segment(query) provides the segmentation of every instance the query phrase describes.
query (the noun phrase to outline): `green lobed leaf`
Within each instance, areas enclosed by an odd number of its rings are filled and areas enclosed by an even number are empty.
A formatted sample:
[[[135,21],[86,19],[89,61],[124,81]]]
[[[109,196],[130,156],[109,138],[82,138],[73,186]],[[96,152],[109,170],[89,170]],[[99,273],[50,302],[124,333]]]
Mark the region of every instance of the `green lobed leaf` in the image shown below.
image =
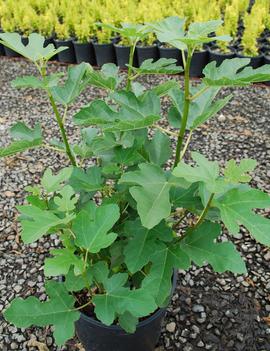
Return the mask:
[[[260,215],[253,212],[253,209],[259,209],[270,208],[270,196],[262,191],[250,188],[243,190],[235,188],[230,190],[213,202],[213,205],[217,207],[220,211],[221,217],[228,230],[234,234],[238,233],[240,224],[246,227],[254,238],[259,242],[265,245],[270,245],[270,220]]]
[[[221,229],[219,224],[208,222],[203,222],[201,225],[194,229],[190,228],[181,242],[180,247],[189,257],[191,261],[200,266],[203,266],[207,262],[211,265],[216,272],[220,272],[230,271],[234,273],[246,273],[246,269],[245,264],[240,255],[236,250],[235,246],[230,242],[214,243],[214,240],[220,235]]]
[[[66,106],[74,102],[74,101],[87,86],[88,84],[88,77],[87,73],[89,69],[90,65],[86,63],[82,62],[81,64],[68,68],[68,76],[66,82],[61,86],[55,86],[51,88],[51,92],[55,100],[60,103]]]
[[[66,185],[59,191],[56,197],[54,197],[54,201],[57,206],[57,210],[68,213],[69,212],[73,211],[78,200],[78,198],[70,185]]]
[[[35,76],[27,76],[17,77],[16,79],[12,80],[11,84],[13,88],[25,88],[44,89],[51,88],[57,85],[61,76],[62,76],[62,73],[55,73],[57,74],[52,74],[45,77],[41,80]]]
[[[28,40],[28,44],[26,45],[22,44],[21,35],[17,33],[11,33],[5,32],[7,33],[0,33],[0,43],[9,48],[20,54],[31,61],[36,62],[43,60],[48,60],[54,56],[58,53],[64,50],[68,49],[68,47],[62,47],[55,49],[54,45],[50,44],[44,47],[45,38],[41,35],[37,33],[33,33],[29,35]]]
[[[53,325],[54,329],[54,337],[58,346],[63,345],[66,341],[74,336],[75,329],[74,322],[78,320],[80,316],[80,313],[74,309],[75,298],[67,292],[64,284],[53,281],[46,282],[46,291],[49,297],[49,300],[45,302],[41,302],[35,297],[29,297],[24,300],[20,298],[14,299],[8,308],[4,311],[4,317],[10,322],[21,328],[26,328],[33,325],[43,327],[41,326]]]
[[[196,212],[199,210],[203,210],[203,206],[199,195],[198,188],[198,183],[194,183],[191,185],[186,189],[187,188],[178,187],[176,186],[171,188],[170,193],[170,195],[171,201],[174,206],[174,207],[178,207],[187,209],[192,212]]]
[[[133,71],[137,74],[178,74],[182,72],[183,72],[183,68],[179,66],[176,66],[177,59],[174,59],[161,58],[155,62],[154,59],[147,59],[139,66],[141,67],[135,67],[128,65],[127,66],[132,68]]]
[[[111,98],[117,102],[120,106],[118,112],[114,106],[109,106],[104,100],[95,100],[88,106],[81,109],[74,117],[74,123],[81,125],[97,125],[105,131],[124,131],[140,129],[151,125],[159,119],[160,107],[160,101],[158,96],[152,92],[147,92],[137,98],[133,92],[122,91],[111,94]]]
[[[231,183],[248,182],[252,179],[251,178],[248,174],[245,173],[253,171],[257,164],[256,160],[248,159],[242,159],[239,164],[240,165],[237,165],[235,160],[229,160],[226,164],[226,166],[224,172],[225,180]]]
[[[83,272],[83,268],[84,264],[81,258],[76,255],[75,256],[74,250],[71,250],[67,248],[62,248],[64,249],[57,249],[51,250],[51,255],[52,253],[54,257],[45,259],[44,270],[45,277],[46,276],[55,276],[66,275],[69,271],[71,266],[74,266],[77,273],[78,274]]]
[[[51,193],[61,189],[64,183],[68,180],[72,173],[73,169],[73,167],[68,167],[61,169],[58,173],[58,174],[53,175],[52,170],[49,168],[46,169],[41,180],[41,184],[44,189],[47,193]]]
[[[125,173],[120,179],[119,183],[125,183],[136,184],[139,186],[133,186],[129,188],[130,193],[137,203],[137,209],[143,226],[150,229],[157,225],[163,218],[167,218],[170,214],[171,206],[169,196],[170,185],[168,182],[164,172],[159,166],[151,164],[139,164],[139,170]]]
[[[107,63],[102,66],[101,70],[96,70],[89,68],[87,72],[87,76],[88,82],[91,85],[104,89],[112,91],[116,90],[122,80],[122,79],[119,75],[119,69],[116,65],[111,63]]]
[[[22,232],[21,236],[24,243],[31,243],[37,240],[50,231],[54,227],[60,225],[65,225],[71,221],[73,217],[72,214],[62,218],[57,217],[55,214],[50,211],[41,209],[35,206],[27,205],[23,205],[21,206],[17,206],[17,209],[25,216],[21,216],[20,220],[22,227]]]
[[[175,88],[179,86],[179,84],[177,81],[173,80],[169,80],[156,86],[149,90],[153,92],[158,96],[161,97],[167,95],[171,89]]]
[[[72,228],[76,236],[75,243],[79,246],[84,248],[91,253],[98,253],[102,248],[106,248],[114,242],[118,234],[112,232],[108,233],[108,232],[118,220],[120,215],[118,206],[115,204],[102,205],[97,207],[93,201],[89,201],[76,217],[72,224]]]
[[[162,165],[169,159],[172,153],[170,138],[159,130],[156,130],[154,135],[150,142],[148,140],[145,146],[145,150],[148,152],[150,162],[161,166]]]
[[[203,81],[204,84],[210,86],[244,86],[253,83],[257,82],[261,82],[270,80],[270,65],[265,65],[261,67],[254,69],[250,66],[246,67],[250,62],[250,59],[246,58],[234,58],[232,59],[228,59],[223,61],[221,65],[217,67],[215,61],[211,62],[204,68],[203,72],[204,76]]]
[[[106,29],[108,29],[121,35],[122,38],[126,38],[130,39],[131,43],[135,42],[136,41],[141,40],[146,36],[147,36],[149,30],[147,26],[142,24],[128,23],[121,23],[121,27],[117,27],[113,25],[99,22],[98,25]]]
[[[80,275],[75,275],[73,266],[68,272],[65,277],[65,279],[64,283],[67,290],[71,292],[76,292],[81,290],[85,288],[86,284],[86,278],[89,285],[90,284],[93,280],[93,276],[92,271],[91,269],[87,269],[86,272],[86,277],[79,274]]]
[[[19,152],[22,152],[28,149],[40,146],[42,145],[42,137],[41,126],[37,123],[33,129],[31,129],[22,122],[17,122],[10,130],[11,135],[15,140],[10,145],[6,147],[0,148],[0,157],[10,156],[15,154]]]
[[[83,169],[77,168],[73,168],[73,170],[69,178],[69,183],[76,192],[82,191],[91,192],[95,192],[103,188],[103,180],[101,174],[101,170],[100,168],[96,166],[91,166],[93,167],[89,167],[85,172]]]
[[[172,276],[174,268],[188,269],[190,265],[189,258],[179,245],[174,245],[172,244],[168,246],[164,246],[158,250],[154,251],[150,258],[152,265],[149,273],[147,277],[143,280],[142,287],[143,288],[152,293],[155,298],[157,305],[161,307],[165,305],[168,301],[172,286]]]

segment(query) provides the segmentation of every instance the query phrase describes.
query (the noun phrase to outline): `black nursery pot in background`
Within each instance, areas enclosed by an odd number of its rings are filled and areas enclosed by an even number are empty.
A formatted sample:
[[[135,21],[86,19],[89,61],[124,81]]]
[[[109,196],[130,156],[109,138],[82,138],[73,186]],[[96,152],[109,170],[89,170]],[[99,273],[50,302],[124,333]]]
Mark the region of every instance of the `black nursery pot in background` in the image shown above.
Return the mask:
[[[180,66],[183,66],[182,55],[180,50],[176,48],[168,48],[160,46],[159,47],[159,57],[162,58],[172,59],[176,59],[176,64]]]
[[[0,45],[0,56],[5,56],[5,50],[3,45],[1,43]]]
[[[249,66],[250,66],[255,69],[258,68],[263,65],[264,61],[264,59],[263,55],[255,56],[256,57],[242,55],[242,54],[237,53],[236,56],[236,57],[241,58],[249,58],[251,60]]]
[[[140,45],[136,46],[137,58],[138,66],[139,66],[147,59],[152,59],[155,61],[159,59],[159,51],[157,45],[145,46],[138,46]]]
[[[69,48],[57,54],[59,63],[60,62],[67,63],[76,63],[76,61],[74,49],[72,39],[66,40],[64,40],[54,39],[54,44],[56,48],[58,48],[62,46],[65,46]]]
[[[96,65],[95,51],[94,50],[93,44],[91,41],[86,43],[81,43],[74,41],[73,40],[73,44],[77,63],[85,62],[90,64],[94,66]]]
[[[192,58],[191,62],[190,71],[190,77],[202,77],[202,72],[204,68],[209,62],[209,52],[208,50],[205,50],[201,51],[195,51]]]
[[[209,50],[209,62],[216,61],[216,65],[219,66],[221,65],[223,61],[227,59],[231,59],[236,57],[236,54],[234,52],[228,53],[223,53],[216,51]]]
[[[115,55],[114,46],[113,42],[104,44],[100,44],[97,42],[93,42],[93,44],[95,52],[96,61],[97,65],[101,67],[103,64],[110,63],[116,63],[116,59]]]
[[[125,46],[114,44],[115,53],[116,57],[116,64],[121,68],[127,68],[126,64],[130,63],[129,62],[130,48],[130,46]],[[135,62],[133,62],[133,67],[135,64]]]
[[[82,313],[80,318],[76,323],[76,332],[86,351],[154,351],[156,345],[161,333],[161,326],[166,314],[166,307],[158,310],[148,318],[140,322],[137,327],[136,332],[133,334],[126,333],[120,326],[115,325],[111,326],[107,326],[100,322],[89,317]],[[173,286],[171,296],[176,288],[177,274],[175,270],[173,277]]]

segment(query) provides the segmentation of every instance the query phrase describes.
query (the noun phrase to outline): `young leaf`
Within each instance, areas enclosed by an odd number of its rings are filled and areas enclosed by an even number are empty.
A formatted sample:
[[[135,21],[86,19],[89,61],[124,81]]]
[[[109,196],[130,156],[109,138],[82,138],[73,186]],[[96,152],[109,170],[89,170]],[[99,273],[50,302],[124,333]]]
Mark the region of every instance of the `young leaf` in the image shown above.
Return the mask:
[[[252,210],[256,208],[262,209],[265,208],[270,208],[270,197],[268,194],[256,189],[248,188],[247,190],[243,190],[235,188],[228,191],[221,197],[213,201],[213,205],[219,208],[222,220],[229,231],[236,235],[239,231],[239,225],[241,224],[245,226],[253,237],[259,242],[265,245],[270,245],[270,220],[254,213]]]
[[[40,125],[37,123],[33,129],[28,128],[24,123],[18,122],[12,127],[10,131],[12,136],[15,140],[10,145],[6,147],[0,148],[0,157],[10,156],[19,152],[22,152],[28,149],[40,146],[42,145],[42,134]]]
[[[190,265],[189,258],[184,251],[182,251],[179,245],[172,245],[166,246],[164,245],[161,249],[154,251],[150,258],[152,264],[150,272],[148,276],[143,280],[142,287],[143,288],[152,293],[155,298],[157,305],[161,307],[165,305],[168,299],[172,285],[172,276],[174,268],[188,269]]]
[[[194,229],[191,228],[181,242],[180,247],[190,258],[194,263],[200,266],[204,265],[207,261],[211,265],[216,272],[221,272],[230,271],[234,273],[246,273],[246,269],[245,264],[240,255],[236,250],[234,246],[231,242],[214,243],[214,240],[220,235],[221,229],[219,224],[208,222],[204,222],[198,227]]]
[[[89,64],[83,62],[81,64],[68,68],[68,77],[63,86],[56,86],[52,87],[51,92],[55,100],[60,103],[66,106],[71,104],[88,85],[88,77],[87,72],[89,69]]]
[[[183,178],[192,183],[197,182],[204,182],[207,189],[210,193],[214,193],[218,192],[222,189],[222,186],[220,190],[221,183],[218,182],[219,171],[219,167],[218,162],[214,161],[215,162],[209,161],[202,155],[196,152],[192,152],[192,156],[193,160],[197,162],[197,167],[193,167],[183,162],[179,163],[177,167],[173,170],[172,174],[177,177]]]
[[[81,290],[85,288],[86,284],[85,276],[80,275],[75,275],[73,266],[69,271],[65,277],[65,281],[64,283],[67,290],[71,292],[76,292]],[[87,281],[89,284],[93,281],[93,278],[92,269],[87,269],[86,271],[86,275]]]
[[[71,266],[74,266],[77,274],[82,273],[84,264],[83,263],[82,259],[77,256],[74,254],[74,250],[66,249],[68,248],[62,248],[64,249],[59,249],[51,250],[51,254],[55,255],[53,256],[55,257],[45,259],[44,270],[45,277],[46,276],[55,276],[66,275],[69,271]]]
[[[176,66],[177,59],[174,59],[160,58],[159,60],[155,61],[152,59],[148,59],[144,61],[143,62],[140,67],[135,67],[128,65],[127,66],[132,68],[133,71],[137,74],[177,74],[182,72],[183,68],[179,66]]]
[[[204,76],[203,81],[204,84],[210,86],[244,86],[253,83],[257,82],[261,82],[270,80],[270,65],[265,65],[254,70],[251,66],[245,67],[250,63],[250,59],[246,58],[234,58],[232,59],[228,59],[223,61],[221,65],[217,67],[215,61],[211,62],[204,68],[203,72]]]
[[[33,33],[29,35],[28,39],[28,43],[26,46],[22,43],[21,36],[17,33],[10,33],[0,33],[0,43],[9,48],[20,54],[31,61],[36,62],[43,60],[48,60],[54,56],[58,53],[64,50],[68,49],[68,47],[62,47],[55,49],[54,45],[50,44],[44,47],[45,38],[41,35],[37,33]]]
[[[78,198],[70,185],[65,185],[58,193],[56,197],[54,197],[54,201],[57,206],[57,210],[59,211],[66,212],[66,213],[74,210],[75,209],[75,205],[77,202]]]
[[[159,130],[156,130],[154,135],[151,141],[147,141],[145,148],[148,154],[149,154],[149,158],[150,162],[156,164],[160,166],[164,164],[170,157],[172,153],[171,147],[170,144],[170,138]]]
[[[88,106],[81,109],[74,117],[74,123],[82,125],[91,125],[95,124],[101,127],[105,131],[124,131],[140,129],[151,125],[159,119],[160,107],[159,97],[152,92],[147,92],[137,98],[133,92],[120,91],[111,95],[111,97],[121,106],[117,112],[114,107],[109,106],[104,100],[95,100]]]
[[[119,323],[122,328],[127,332],[129,333],[133,333],[137,330],[136,329],[138,322],[138,318],[133,316],[130,312],[125,312],[125,313],[119,316]]]
[[[155,94],[160,97],[167,95],[170,90],[179,86],[179,84],[177,81],[173,80],[169,80],[165,82],[158,85],[151,89],[149,90],[151,91]]]
[[[51,193],[56,191],[62,188],[62,184],[68,180],[72,173],[73,169],[72,167],[62,168],[56,175],[53,175],[52,171],[50,168],[46,169],[43,176],[41,180],[41,184],[47,193]]]
[[[142,40],[147,34],[149,30],[147,26],[146,25],[131,23],[121,23],[121,27],[117,27],[113,25],[105,23],[98,23],[98,25],[106,29],[108,29],[121,35],[122,38],[126,38],[130,39],[131,42],[136,42],[134,41]]]
[[[98,253],[102,248],[106,248],[114,242],[118,234],[111,232],[108,235],[108,232],[118,220],[120,215],[118,206],[116,204],[102,205],[97,207],[94,202],[90,201],[79,213],[73,222],[72,228],[76,236],[75,243],[79,246],[84,248],[91,253]]]
[[[87,71],[87,76],[88,84],[104,89],[112,91],[116,90],[116,89],[122,80],[122,79],[119,75],[119,69],[115,64],[109,63],[108,64],[104,64],[101,69],[102,70],[95,70],[91,68],[90,67]]]
[[[187,209],[192,212],[196,212],[199,210],[203,210],[203,206],[201,200],[201,199],[198,194],[198,187],[199,183],[193,183],[190,187],[186,188],[178,187],[176,186],[171,188],[170,193],[170,195],[171,201],[174,207],[178,207]]]
[[[230,183],[240,183],[238,182],[246,183],[250,181],[251,177],[247,174],[245,173],[253,171],[257,164],[256,160],[248,159],[242,159],[239,164],[240,165],[237,165],[235,160],[229,160],[226,165],[226,167],[224,171],[225,181],[229,182]]]
[[[140,162],[144,161],[144,159],[141,155],[136,149],[135,147],[129,148],[116,147],[114,150],[114,153],[115,155],[112,160],[114,162],[125,165],[132,165],[136,163],[136,164]]]
[[[51,228],[60,225],[64,225],[68,223],[73,219],[73,215],[69,215],[61,219],[51,212],[47,210],[42,210],[37,207],[29,205],[23,205],[21,206],[17,206],[18,209],[25,217],[22,216],[20,220],[22,225],[22,238],[23,242],[27,244],[33,242],[37,240],[49,232]]]
[[[159,223],[163,218],[167,218],[170,214],[171,206],[169,199],[169,194],[170,186],[162,169],[156,165],[148,164],[139,164],[139,170],[125,173],[121,178],[119,182],[122,183],[134,183],[139,186],[134,186],[129,189],[130,193],[137,203],[137,209],[143,226],[150,229]]]
[[[75,331],[74,322],[78,320],[81,314],[73,308],[75,301],[73,296],[69,294],[65,288],[64,284],[53,281],[46,282],[46,291],[49,297],[49,300],[45,302],[41,302],[35,297],[29,297],[24,300],[19,298],[14,299],[4,313],[4,317],[11,323],[15,324],[17,327],[24,328],[29,327],[32,325],[43,327],[41,326],[53,325],[54,329],[54,337],[58,346],[62,345],[69,339],[73,337]]]

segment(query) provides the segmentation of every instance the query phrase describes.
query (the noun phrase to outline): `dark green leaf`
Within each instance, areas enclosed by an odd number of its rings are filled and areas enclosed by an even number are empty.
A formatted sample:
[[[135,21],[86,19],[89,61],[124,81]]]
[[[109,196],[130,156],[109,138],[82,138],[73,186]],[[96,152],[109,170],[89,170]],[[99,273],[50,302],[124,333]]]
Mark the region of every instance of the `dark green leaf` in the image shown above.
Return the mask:
[[[149,158],[150,162],[161,166],[162,165],[169,159],[172,153],[170,138],[159,130],[156,130],[154,135],[151,141],[148,141],[145,146],[145,148],[149,155]]]

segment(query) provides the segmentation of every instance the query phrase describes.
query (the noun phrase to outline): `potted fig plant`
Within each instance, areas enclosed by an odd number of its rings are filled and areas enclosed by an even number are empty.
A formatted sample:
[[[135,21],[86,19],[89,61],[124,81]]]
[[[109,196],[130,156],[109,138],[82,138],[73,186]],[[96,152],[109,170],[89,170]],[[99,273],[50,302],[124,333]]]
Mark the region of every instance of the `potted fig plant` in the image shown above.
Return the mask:
[[[29,35],[29,46],[22,46],[18,37],[0,34],[1,43],[17,51],[36,65],[41,77],[26,76],[18,78],[12,83],[15,88],[36,87],[47,93],[63,140],[58,150],[66,153],[71,165],[53,174],[50,168],[46,170],[39,185],[25,189],[32,195],[27,197],[28,204],[18,206],[22,228],[21,238],[27,245],[50,233],[57,233],[63,245],[51,251],[51,256],[45,259],[44,272],[47,278],[46,289],[48,300],[42,303],[37,297],[15,298],[3,313],[6,320],[20,327],[53,325],[56,344],[61,345],[76,332],[87,351],[123,351],[130,350],[153,351],[160,332],[160,325],[172,292],[177,268],[188,269],[193,261],[198,267],[208,262],[216,272],[231,271],[235,273],[246,273],[245,264],[233,243],[217,240],[222,232],[222,222],[232,235],[237,234],[240,225],[244,225],[258,242],[270,246],[270,220],[252,210],[270,207],[269,195],[248,185],[251,178],[249,174],[256,167],[256,161],[246,158],[239,163],[229,160],[222,172],[218,163],[195,151],[191,153],[193,163],[188,163],[185,157],[193,131],[222,109],[232,99],[231,95],[216,99],[217,92],[224,86],[245,86],[254,82],[270,80],[270,65],[255,69],[248,67],[249,59],[236,58],[224,61],[218,68],[214,61],[204,67],[202,83],[193,88],[190,81],[190,66],[194,50],[209,40],[208,34],[214,31],[223,22],[219,20],[202,23],[192,23],[186,32],[184,20],[172,17],[163,20],[180,24],[167,32],[162,21],[146,25],[163,41],[188,53],[184,65],[184,89],[178,81],[170,80],[148,90],[134,79],[143,74],[179,73],[182,69],[164,58],[154,63],[151,58],[138,68],[129,66],[125,86],[115,64],[106,64],[99,73],[84,63],[69,69],[67,80],[60,84],[56,75],[47,74],[46,61],[57,52],[53,47],[43,47],[44,38],[36,34]],[[73,146],[68,139],[65,127],[67,109],[89,83],[107,90],[107,98],[90,101],[73,116],[74,123],[81,127],[81,141]],[[28,148],[44,145],[40,125],[31,130],[20,121],[11,130],[15,142],[0,151],[1,156],[11,155]],[[174,111],[169,120],[175,131],[164,129],[157,124],[162,115],[160,98],[164,95],[169,95]],[[139,28],[133,36],[129,62],[133,62],[134,50],[142,33]],[[90,167],[83,164],[91,156],[96,163]],[[174,154],[170,137],[176,137],[176,148]],[[64,115],[61,116],[56,102],[64,106]],[[184,221],[187,213],[192,220],[190,226]],[[168,167],[168,160],[173,157],[172,167]],[[152,138],[148,132],[150,128],[153,132]]]

